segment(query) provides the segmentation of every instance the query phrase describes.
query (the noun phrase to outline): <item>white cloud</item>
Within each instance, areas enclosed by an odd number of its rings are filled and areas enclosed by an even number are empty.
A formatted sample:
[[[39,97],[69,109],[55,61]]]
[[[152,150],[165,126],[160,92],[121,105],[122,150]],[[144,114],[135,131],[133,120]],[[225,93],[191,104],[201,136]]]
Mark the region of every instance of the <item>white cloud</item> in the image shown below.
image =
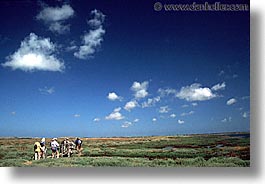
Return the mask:
[[[14,70],[19,69],[25,71],[34,71],[38,70],[47,71],[63,71],[65,67],[63,62],[62,62],[58,59],[56,57],[54,53],[56,51],[55,46],[50,40],[49,38],[42,38],[33,33],[30,33],[30,35],[24,39],[21,43],[20,48],[13,54],[7,57],[7,62],[1,65],[5,67],[10,67]]]
[[[11,115],[14,115],[12,116],[16,115],[16,113],[14,110],[12,113],[11,111]]]
[[[177,91],[175,89],[169,88],[164,89],[160,88],[159,87],[158,92],[163,98],[163,96],[172,95],[176,95],[177,93]]]
[[[186,116],[194,114],[194,111],[191,111],[187,113],[182,113],[181,116]]]
[[[120,107],[116,108],[115,107],[114,111],[104,118],[107,120],[119,120],[124,119],[124,115],[123,117],[122,115],[119,111],[122,109]]]
[[[94,118],[93,121],[95,122],[99,122],[100,120],[100,118]]]
[[[183,120],[178,120],[178,123],[181,124],[185,123],[185,121]]]
[[[225,82],[222,82],[224,83],[214,85],[211,89],[214,91],[223,90],[224,90],[226,86]]]
[[[44,88],[39,88],[39,92],[42,94],[47,95],[53,94],[55,92],[54,87],[49,87],[49,88],[45,86]]]
[[[121,128],[122,127],[123,128],[127,128],[133,125],[132,122],[126,121],[122,124]]]
[[[112,101],[119,100],[121,100],[121,96],[120,98],[115,92],[112,92],[108,94],[107,98]]]
[[[137,97],[137,99],[146,97],[148,94],[147,90],[149,82],[148,84],[148,81],[145,81],[141,83],[136,81],[136,83],[135,81],[131,87],[131,90],[135,92],[134,95],[136,99]]]
[[[215,97],[216,97],[216,95],[212,93],[211,89],[206,87],[201,87],[201,84],[195,83],[189,86],[182,87],[180,91],[176,94],[176,98],[177,97],[181,99],[184,99],[188,101],[202,101],[209,100]]]
[[[245,118],[249,117],[249,113],[248,112],[244,112],[242,115],[243,118]]]
[[[232,98],[228,100],[226,104],[229,105],[235,104],[237,101],[235,98]]]
[[[91,16],[93,16],[93,18],[92,19],[88,21],[88,23],[91,28],[88,33],[85,33],[82,38],[83,45],[80,46],[78,51],[74,53],[74,56],[80,59],[88,59],[92,57],[92,56],[97,50],[100,47],[103,40],[103,35],[104,35],[106,31],[103,29],[103,25],[105,17],[105,15],[101,12],[100,11],[95,9],[96,10],[91,11]]]
[[[148,98],[147,101],[146,101],[142,103],[142,108],[150,107],[155,106],[156,103],[160,101],[160,97],[158,96],[153,98]]]
[[[225,118],[220,121],[224,123],[227,122],[231,122],[232,121],[232,117],[227,117],[229,118]]]
[[[176,117],[176,113],[175,115],[174,113],[170,115],[171,118],[175,118]]]
[[[76,118],[78,118],[82,115],[78,114],[74,114],[75,119]]]
[[[139,105],[138,104],[134,99],[133,101],[131,101],[127,102],[125,106],[124,107],[125,110],[129,111]]]
[[[199,104],[195,102],[196,103],[192,103],[192,106],[197,106]]]
[[[70,29],[70,24],[65,24],[65,21],[70,18],[74,16],[74,11],[70,5],[64,5],[61,7],[46,7],[40,11],[40,13],[36,16],[37,20],[41,20],[42,21],[48,26],[50,31],[61,34],[68,32]]]
[[[170,110],[171,109],[167,106],[161,106],[159,110],[159,113],[168,113]]]
[[[152,122],[156,122],[157,120],[158,119],[154,118],[153,117]]]
[[[134,122],[135,123],[139,122],[139,119],[138,118],[134,119],[133,123]]]

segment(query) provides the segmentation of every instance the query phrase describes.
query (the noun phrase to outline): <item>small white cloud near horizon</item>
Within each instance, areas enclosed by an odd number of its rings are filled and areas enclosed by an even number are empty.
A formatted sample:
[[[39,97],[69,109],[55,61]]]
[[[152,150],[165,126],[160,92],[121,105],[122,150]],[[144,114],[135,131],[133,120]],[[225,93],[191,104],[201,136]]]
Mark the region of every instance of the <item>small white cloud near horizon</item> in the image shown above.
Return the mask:
[[[127,128],[133,125],[132,122],[126,121],[120,126],[123,128]]]
[[[134,95],[136,99],[145,98],[148,94],[147,90],[149,83],[148,81],[145,81],[141,83],[136,81],[135,81],[131,87],[131,89],[134,93]]]
[[[185,121],[184,120],[180,120],[179,118],[178,123],[181,124],[185,123]]]
[[[157,120],[158,119],[154,118],[153,117],[152,122],[156,122]]]
[[[69,5],[65,5],[62,5],[62,7],[44,7],[36,17],[37,20],[39,20],[43,21],[46,26],[48,26],[48,27],[50,31],[55,33],[62,34],[69,32],[70,28],[70,24],[67,24],[65,23],[67,19],[71,18],[74,16],[74,12],[73,8]]]
[[[110,94],[109,92],[107,98],[112,101],[119,100],[120,100],[123,98],[119,96],[114,92],[110,92]]]
[[[229,99],[226,103],[228,105],[232,105],[236,103],[238,101],[234,98]]]
[[[192,103],[192,107],[193,105],[194,107],[199,105],[197,104],[199,103],[194,102],[196,103]]]
[[[189,111],[191,112],[183,113],[179,116],[187,116],[191,115],[195,113],[194,111]]]
[[[78,118],[82,115],[78,114],[74,114],[75,119],[76,118]]]
[[[90,13],[93,18],[91,19],[87,22],[90,27],[90,28],[89,32],[86,32],[82,37],[82,44],[79,48],[78,51],[74,52],[74,56],[79,59],[83,59],[83,60],[92,58],[94,53],[97,51],[103,41],[103,37],[106,31],[105,30],[103,27],[103,24],[105,19],[105,15],[100,11],[95,9]]]
[[[175,115],[174,113],[170,115],[171,118],[175,118],[176,117],[176,113]]]
[[[138,106],[138,105],[137,101],[133,100],[128,102],[127,102],[124,107],[125,110],[130,111],[136,107]]]
[[[226,86],[225,82],[224,82],[220,84],[219,83],[215,85],[211,88],[213,91],[224,90]]]
[[[135,123],[139,122],[139,119],[138,118],[134,119],[133,123],[134,122]]]
[[[201,87],[201,84],[197,83],[195,83],[188,86],[182,87],[180,91],[176,94],[176,97],[180,99],[185,99],[187,101],[202,101],[209,100],[213,98],[217,97],[217,95],[213,93],[212,92],[210,88],[206,87]]]
[[[161,106],[159,109],[159,113],[168,113],[170,110],[171,109],[167,106]]]
[[[54,93],[55,91],[54,87],[50,87],[44,86],[46,87],[40,88],[38,89],[41,94],[46,95],[50,95]]]
[[[93,121],[95,122],[99,122],[100,120],[100,118],[94,118]]]
[[[58,59],[55,55],[56,47],[50,40],[50,38],[43,38],[39,37],[34,33],[30,33],[30,35],[28,36],[21,42],[20,47],[15,53],[6,57],[7,61],[1,65],[4,67],[9,67],[13,70],[15,70],[19,69],[27,72],[30,71],[30,72],[39,70],[44,71],[52,71],[56,72],[57,71],[61,72],[63,71],[65,67],[63,62]]]
[[[112,113],[111,113],[107,116],[104,118],[107,120],[121,120],[125,118],[126,117],[122,116],[121,112],[120,114],[121,107],[117,107],[119,108],[115,108]]]

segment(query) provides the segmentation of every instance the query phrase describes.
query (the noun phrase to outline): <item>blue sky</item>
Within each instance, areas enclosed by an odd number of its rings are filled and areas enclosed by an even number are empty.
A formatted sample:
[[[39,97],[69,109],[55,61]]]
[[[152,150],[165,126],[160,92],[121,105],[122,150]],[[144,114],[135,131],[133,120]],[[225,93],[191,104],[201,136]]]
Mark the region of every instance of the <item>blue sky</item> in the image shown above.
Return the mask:
[[[153,6],[156,1],[137,2],[107,1],[86,2],[87,1],[29,1],[17,2],[1,1],[0,6],[0,45],[1,49],[0,56],[0,136],[26,136],[30,137],[77,136],[95,137],[118,136],[173,135],[177,134],[246,131],[250,130],[249,120],[250,112],[250,81],[249,12],[177,12],[155,11]],[[247,1],[236,1],[240,3],[247,3]]]

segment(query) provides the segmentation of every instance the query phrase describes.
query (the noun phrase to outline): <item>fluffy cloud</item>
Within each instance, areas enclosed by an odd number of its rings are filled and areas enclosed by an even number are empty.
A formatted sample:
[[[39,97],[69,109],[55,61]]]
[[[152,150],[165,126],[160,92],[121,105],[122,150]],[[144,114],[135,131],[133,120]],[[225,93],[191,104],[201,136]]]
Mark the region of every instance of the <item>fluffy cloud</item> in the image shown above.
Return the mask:
[[[242,115],[243,118],[245,118],[249,117],[249,113],[248,112],[244,112]]]
[[[70,18],[74,16],[74,11],[70,5],[64,5],[61,7],[46,7],[36,16],[37,20],[41,20],[42,21],[48,26],[50,31],[61,34],[68,32],[70,29],[70,24],[65,24],[65,21]]]
[[[104,118],[107,120],[120,120],[124,119],[124,115],[123,117],[122,114],[120,112],[121,108],[120,107],[116,108],[115,107],[114,111]]]
[[[112,101],[119,100],[121,100],[121,96],[120,98],[115,92],[112,92],[108,94],[107,98]]]
[[[54,53],[56,49],[55,45],[51,42],[49,38],[42,38],[33,33],[30,33],[30,35],[24,39],[21,43],[20,48],[13,54],[7,57],[7,62],[3,63],[2,66],[6,67],[10,67],[14,70],[19,69],[25,71],[34,71],[38,70],[47,71],[61,71],[65,68],[64,63],[57,59]]]
[[[152,122],[156,122],[157,120],[158,119],[154,118],[153,117]]]
[[[135,123],[139,122],[139,119],[138,118],[134,119],[133,123],[134,122]]]
[[[225,82],[222,82],[224,83],[214,85],[211,89],[214,91],[223,90],[224,90],[226,86]]]
[[[194,114],[194,111],[189,111],[191,112],[183,113],[182,112],[181,116],[186,116]]]
[[[78,51],[74,53],[74,56],[80,59],[87,59],[91,57],[101,45],[101,44],[103,40],[103,35],[104,35],[106,31],[103,29],[103,25],[105,17],[105,15],[101,12],[98,10],[93,10],[90,15],[94,17],[92,19],[88,21],[88,23],[91,29],[90,28],[89,32],[84,34],[82,38],[83,45],[80,46]]]
[[[178,123],[181,124],[185,123],[185,121],[183,120],[178,120]]]
[[[82,115],[78,114],[74,114],[75,119],[76,118],[78,118]]]
[[[181,99],[184,99],[188,101],[202,101],[209,100],[215,97],[216,97],[216,95],[212,93],[211,89],[206,87],[201,87],[201,84],[195,83],[191,85],[190,86],[182,87],[180,91],[176,94],[176,98],[177,97]]]
[[[126,121],[120,126],[123,128],[127,128],[131,126],[132,126],[132,122]]]
[[[168,113],[170,109],[168,106],[161,106],[159,110],[159,113]]]
[[[53,94],[55,92],[54,87],[51,87],[49,88],[45,86],[44,88],[39,88],[39,92],[42,94],[47,95]]]
[[[195,102],[196,103],[192,103],[192,106],[197,106],[199,104]]]
[[[127,102],[125,106],[124,107],[125,110],[129,111],[139,105],[138,104],[134,99],[133,101],[131,101]]]
[[[99,122],[100,120],[100,118],[94,118],[93,121],[95,122]]]
[[[236,103],[238,101],[234,98],[229,99],[226,103],[227,105],[231,105]]]
[[[148,94],[147,90],[149,82],[148,84],[148,81],[145,81],[141,83],[136,81],[136,83],[135,81],[131,87],[131,90],[134,91],[134,95],[136,99],[137,97],[137,99],[146,97]]]
[[[171,114],[170,116],[171,118],[175,118],[177,116],[175,114]]]
[[[160,97],[158,96],[159,97],[150,98],[146,99],[148,100],[142,103],[142,108],[150,107],[155,106],[156,103],[160,101]]]

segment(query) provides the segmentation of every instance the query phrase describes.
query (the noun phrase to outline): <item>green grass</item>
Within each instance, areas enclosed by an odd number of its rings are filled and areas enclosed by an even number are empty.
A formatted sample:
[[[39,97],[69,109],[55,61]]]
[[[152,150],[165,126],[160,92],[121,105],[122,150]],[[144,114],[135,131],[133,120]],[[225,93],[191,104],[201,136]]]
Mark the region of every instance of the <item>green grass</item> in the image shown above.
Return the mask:
[[[118,167],[250,167],[250,138],[232,137],[228,135],[211,135],[175,136],[145,137],[131,138],[109,138],[87,139],[83,139],[83,146],[84,150],[79,158],[75,153],[72,158],[65,158],[53,159],[49,158],[37,161],[32,160],[33,154],[33,145],[35,141],[40,141],[37,139],[30,139],[14,138],[8,139],[0,138],[0,166],[5,167],[109,167],[113,166]],[[222,144],[223,146],[219,148],[215,146]],[[48,155],[51,155],[51,151],[48,149]],[[51,140],[47,139],[47,143]],[[163,149],[167,147],[170,149]]]

